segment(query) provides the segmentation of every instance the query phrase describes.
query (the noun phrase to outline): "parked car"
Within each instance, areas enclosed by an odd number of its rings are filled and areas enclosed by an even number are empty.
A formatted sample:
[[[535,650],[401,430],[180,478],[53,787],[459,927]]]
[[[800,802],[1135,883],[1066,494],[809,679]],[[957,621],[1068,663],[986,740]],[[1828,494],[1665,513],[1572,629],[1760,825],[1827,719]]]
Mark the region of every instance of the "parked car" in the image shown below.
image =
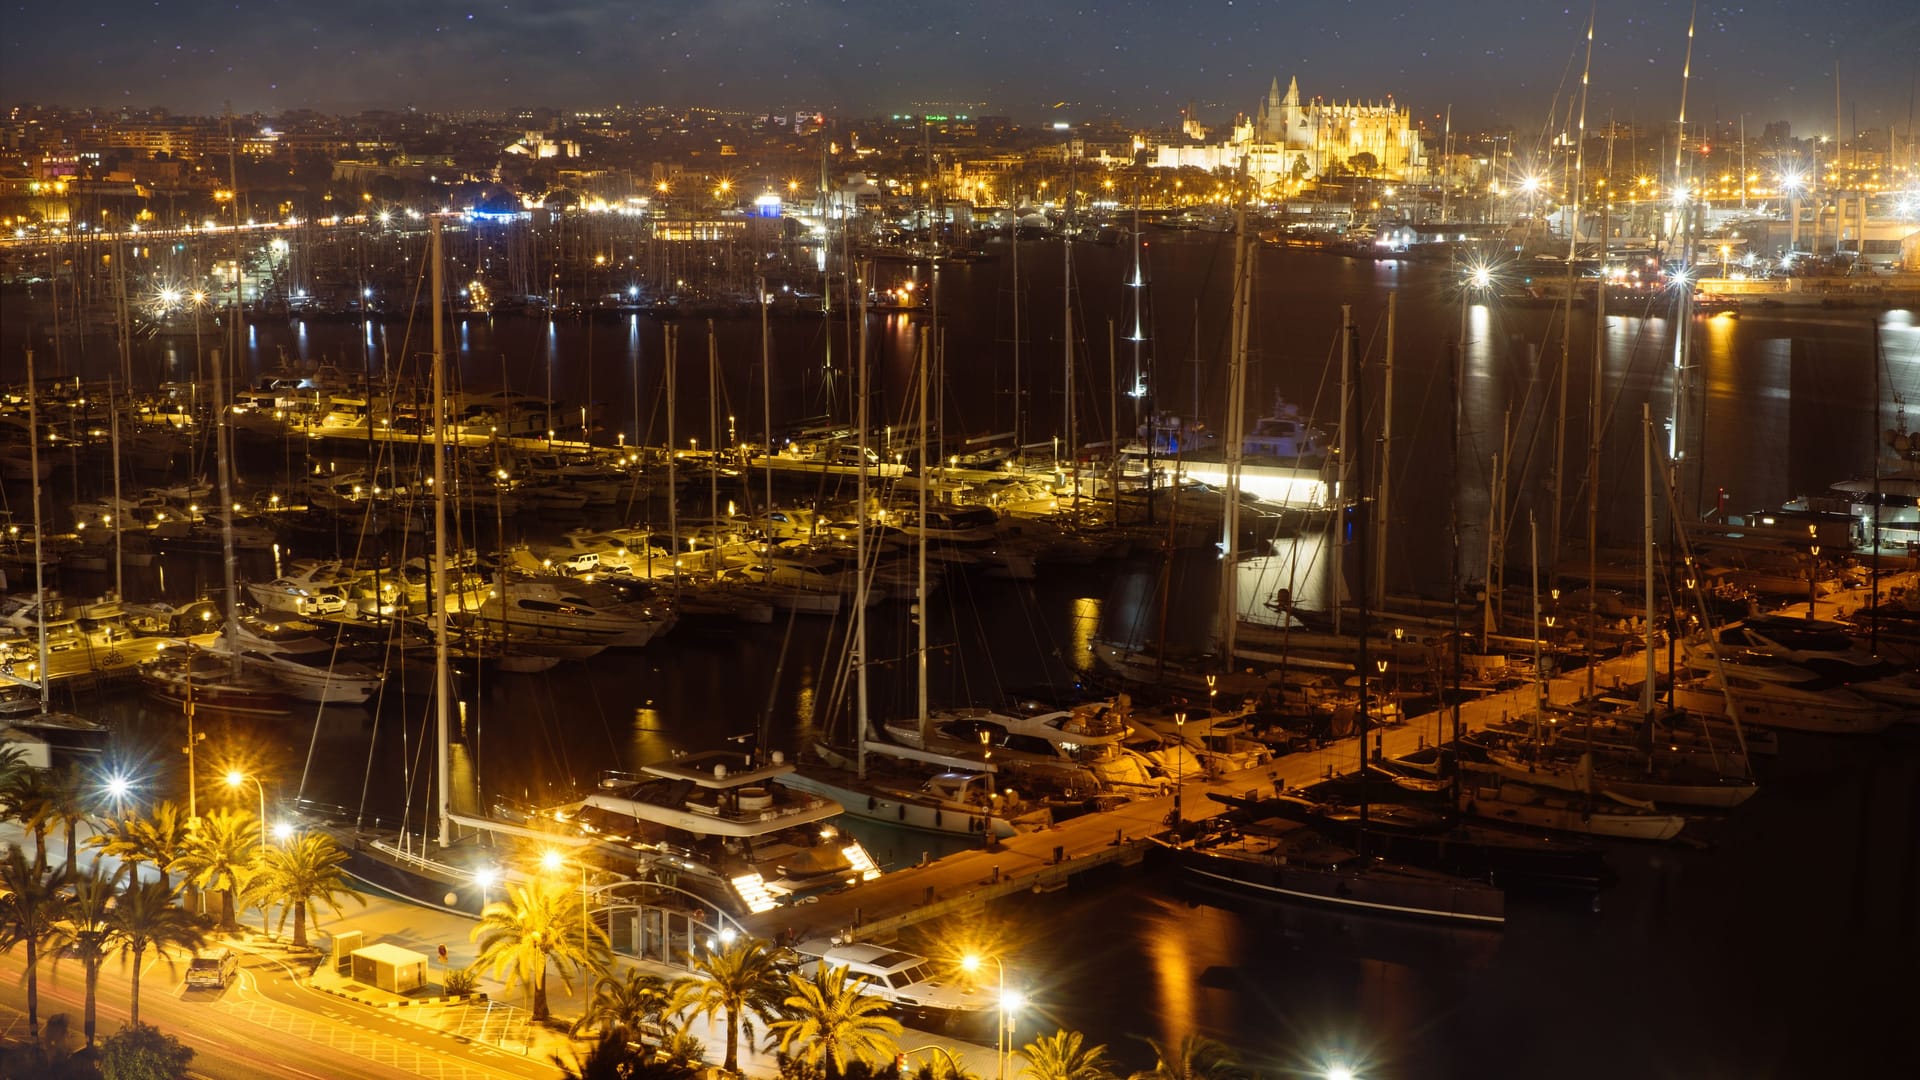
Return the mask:
[[[202,951],[190,961],[185,978],[186,987],[221,989],[229,984],[237,972],[239,960],[238,954],[230,948],[217,948]]]

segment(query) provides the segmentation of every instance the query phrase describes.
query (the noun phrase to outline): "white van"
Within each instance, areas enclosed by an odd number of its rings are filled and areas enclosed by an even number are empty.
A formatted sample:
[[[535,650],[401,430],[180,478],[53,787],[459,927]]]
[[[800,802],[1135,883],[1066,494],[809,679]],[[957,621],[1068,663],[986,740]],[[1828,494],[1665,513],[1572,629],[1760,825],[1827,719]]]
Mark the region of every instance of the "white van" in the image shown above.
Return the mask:
[[[943,972],[935,962],[911,953],[869,944],[851,944],[830,948],[818,959],[803,966],[802,973],[810,977],[823,965],[848,968],[849,977],[864,979],[863,992],[886,1000],[896,1007],[914,1010],[932,1010],[951,1013],[974,1012],[993,1008],[992,988],[971,986],[965,979]]]

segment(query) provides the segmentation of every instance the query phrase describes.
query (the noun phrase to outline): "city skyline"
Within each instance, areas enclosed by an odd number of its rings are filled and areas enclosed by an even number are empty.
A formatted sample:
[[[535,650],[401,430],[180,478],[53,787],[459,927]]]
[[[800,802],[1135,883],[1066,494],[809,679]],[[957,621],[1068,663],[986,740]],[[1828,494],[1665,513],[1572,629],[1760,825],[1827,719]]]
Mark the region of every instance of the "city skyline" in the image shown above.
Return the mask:
[[[8,102],[275,113],[290,109],[588,107],[635,103],[754,109],[807,105],[863,115],[932,102],[968,103],[1023,120],[1109,116],[1144,124],[1172,123],[1190,101],[1206,124],[1223,124],[1255,107],[1273,79],[1298,78],[1306,95],[1330,100],[1397,101],[1428,121],[1451,106],[1456,125],[1553,126],[1578,88],[1588,10],[1507,0],[1471,5],[1408,5],[1392,12],[1349,4],[1296,13],[1281,4],[1226,0],[1192,6],[1101,0],[1078,10],[994,2],[939,6],[737,0],[698,5],[569,0],[543,5],[422,3],[394,6],[345,0],[322,11],[284,2],[235,9],[108,0],[84,11],[24,5],[15,10],[5,46]],[[1836,121],[1834,63],[1840,63],[1838,120],[1843,130],[1911,126],[1920,10],[1893,0],[1842,0],[1814,12],[1768,0],[1760,4],[1700,6],[1688,100],[1690,121],[1788,119],[1797,134],[1830,133]],[[1661,123],[1678,109],[1690,5],[1678,0],[1644,0],[1601,9],[1595,34],[1588,122]]]

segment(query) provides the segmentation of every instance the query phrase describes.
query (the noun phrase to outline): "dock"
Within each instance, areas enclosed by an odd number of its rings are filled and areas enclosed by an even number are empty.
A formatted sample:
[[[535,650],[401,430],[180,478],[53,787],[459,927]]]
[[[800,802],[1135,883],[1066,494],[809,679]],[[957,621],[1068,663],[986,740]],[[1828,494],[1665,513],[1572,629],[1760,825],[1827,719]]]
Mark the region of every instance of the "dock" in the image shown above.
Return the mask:
[[[1105,865],[1137,866],[1155,839],[1170,834],[1177,796],[1171,793],[1129,801],[1116,809],[1083,815],[1042,830],[911,867],[892,870],[873,881],[804,903],[776,908],[741,920],[745,931],[764,938],[793,941],[801,951],[817,953],[838,942],[888,940],[903,929],[949,915],[975,910],[994,900],[1022,892],[1045,892],[1066,886],[1074,876]],[[1207,818],[1227,809],[1207,795],[1258,796],[1303,786],[1358,768],[1360,751],[1353,739],[1341,739],[1316,749],[1278,757],[1259,767],[1221,775],[1184,778],[1177,795],[1182,820]],[[1437,711],[1371,732],[1380,755],[1396,756],[1451,736],[1451,715]],[[1461,730],[1476,730],[1535,708],[1541,690],[1530,684],[1462,704]],[[1594,673],[1595,687],[1609,688],[1644,677],[1645,653],[1639,650],[1602,662]],[[1587,671],[1581,668],[1550,680],[1547,696],[1555,704],[1571,703],[1586,693]],[[1656,663],[1665,664],[1664,651],[1656,653]]]

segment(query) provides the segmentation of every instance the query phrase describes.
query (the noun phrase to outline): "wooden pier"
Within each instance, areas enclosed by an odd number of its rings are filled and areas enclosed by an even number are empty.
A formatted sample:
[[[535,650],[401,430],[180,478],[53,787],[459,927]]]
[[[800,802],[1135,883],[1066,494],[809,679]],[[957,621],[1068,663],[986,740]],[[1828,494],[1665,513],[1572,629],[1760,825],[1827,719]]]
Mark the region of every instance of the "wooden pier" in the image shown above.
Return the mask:
[[[1172,793],[1130,801],[1114,810],[1082,815],[1041,831],[1014,836],[994,846],[962,852],[913,867],[894,870],[869,883],[798,904],[776,908],[742,920],[746,931],[768,939],[793,941],[802,952],[818,953],[837,942],[889,939],[905,927],[977,908],[1014,893],[1062,888],[1077,874],[1109,864],[1138,865],[1153,839],[1170,832],[1177,797]],[[1303,786],[1359,767],[1361,754],[1354,739],[1341,739],[1317,749],[1279,757],[1259,767],[1218,776],[1187,777],[1179,786],[1178,804],[1183,821],[1209,817],[1226,809],[1208,793],[1250,797]],[[1374,732],[1379,754],[1391,757],[1451,736],[1451,716],[1436,711]],[[1534,709],[1541,691],[1531,684],[1463,704],[1461,730],[1470,731]],[[1608,688],[1643,677],[1645,654],[1637,651],[1602,663],[1594,675],[1596,687]],[[1553,703],[1571,703],[1586,692],[1587,672],[1582,669],[1552,679],[1547,690]]]

